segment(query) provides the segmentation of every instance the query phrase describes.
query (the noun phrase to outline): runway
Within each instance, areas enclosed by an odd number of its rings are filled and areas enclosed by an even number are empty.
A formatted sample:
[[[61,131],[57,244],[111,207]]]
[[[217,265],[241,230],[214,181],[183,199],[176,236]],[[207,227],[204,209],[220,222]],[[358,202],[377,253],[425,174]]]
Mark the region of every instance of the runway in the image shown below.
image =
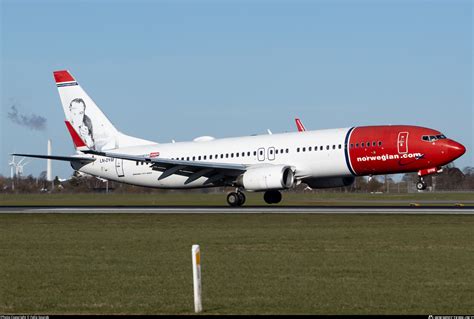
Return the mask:
[[[367,207],[355,206],[346,207],[339,206],[335,207],[313,206],[251,206],[245,207],[207,206],[175,206],[149,207],[145,206],[123,207],[112,207],[114,206],[100,207],[93,206],[87,207],[68,206],[58,207],[27,207],[5,206],[0,208],[0,214],[21,213],[32,214],[110,214],[114,213],[125,214],[143,213],[148,214],[416,214],[451,214],[474,215],[474,207],[449,207],[443,206],[405,207],[365,206]]]

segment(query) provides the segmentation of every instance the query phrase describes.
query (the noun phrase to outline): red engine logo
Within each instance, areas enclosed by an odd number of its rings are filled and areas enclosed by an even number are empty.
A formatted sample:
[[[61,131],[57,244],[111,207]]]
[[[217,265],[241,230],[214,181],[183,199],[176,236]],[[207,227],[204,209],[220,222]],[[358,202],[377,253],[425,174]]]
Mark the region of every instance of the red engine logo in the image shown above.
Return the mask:
[[[149,157],[152,158],[157,157],[161,154],[158,152],[153,152],[151,153],[150,153]]]

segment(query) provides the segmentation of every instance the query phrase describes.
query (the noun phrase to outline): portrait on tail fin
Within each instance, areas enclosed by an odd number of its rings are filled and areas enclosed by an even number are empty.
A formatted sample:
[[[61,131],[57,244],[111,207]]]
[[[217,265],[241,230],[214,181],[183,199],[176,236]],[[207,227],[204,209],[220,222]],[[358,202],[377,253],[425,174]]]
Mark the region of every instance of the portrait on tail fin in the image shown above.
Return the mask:
[[[86,105],[83,99],[79,98],[75,98],[69,103],[70,119],[71,125],[73,126],[84,142],[90,149],[95,149],[95,145],[93,131],[93,127],[91,119],[86,115]]]

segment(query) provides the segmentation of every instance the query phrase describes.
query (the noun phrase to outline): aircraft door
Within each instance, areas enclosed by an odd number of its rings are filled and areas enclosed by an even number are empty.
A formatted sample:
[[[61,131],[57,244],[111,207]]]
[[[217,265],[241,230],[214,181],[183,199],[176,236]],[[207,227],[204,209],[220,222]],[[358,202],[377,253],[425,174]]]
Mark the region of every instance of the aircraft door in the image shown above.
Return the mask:
[[[397,146],[399,155],[400,154],[404,154],[408,152],[408,132],[399,132],[398,137]]]
[[[115,161],[115,166],[118,178],[119,177],[124,177],[123,160],[123,159],[116,158]]]
[[[268,149],[268,154],[267,156],[268,160],[272,161],[273,160],[275,159],[275,147],[271,147],[269,148]]]

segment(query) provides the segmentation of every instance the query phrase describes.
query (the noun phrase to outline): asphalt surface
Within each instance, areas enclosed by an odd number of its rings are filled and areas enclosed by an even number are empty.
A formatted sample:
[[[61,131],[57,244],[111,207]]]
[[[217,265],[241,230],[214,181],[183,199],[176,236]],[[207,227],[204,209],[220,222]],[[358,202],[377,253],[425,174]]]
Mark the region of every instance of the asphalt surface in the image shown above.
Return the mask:
[[[284,214],[288,213],[315,214],[467,214],[471,215],[474,214],[474,207],[469,207],[463,206],[457,207],[435,206],[402,207],[370,206],[365,207],[359,206],[334,206],[328,207],[320,206],[316,207],[312,206],[293,206],[289,207],[279,206],[246,206],[242,207],[212,206],[207,207],[199,206],[162,206],[158,207],[140,206],[129,206],[125,207],[119,206],[108,206],[104,207],[90,206],[33,207],[23,206],[0,206],[0,214],[15,213],[48,213],[69,214],[82,213],[96,214],[119,213],[138,213],[161,214],[221,214],[225,213],[232,214]]]

